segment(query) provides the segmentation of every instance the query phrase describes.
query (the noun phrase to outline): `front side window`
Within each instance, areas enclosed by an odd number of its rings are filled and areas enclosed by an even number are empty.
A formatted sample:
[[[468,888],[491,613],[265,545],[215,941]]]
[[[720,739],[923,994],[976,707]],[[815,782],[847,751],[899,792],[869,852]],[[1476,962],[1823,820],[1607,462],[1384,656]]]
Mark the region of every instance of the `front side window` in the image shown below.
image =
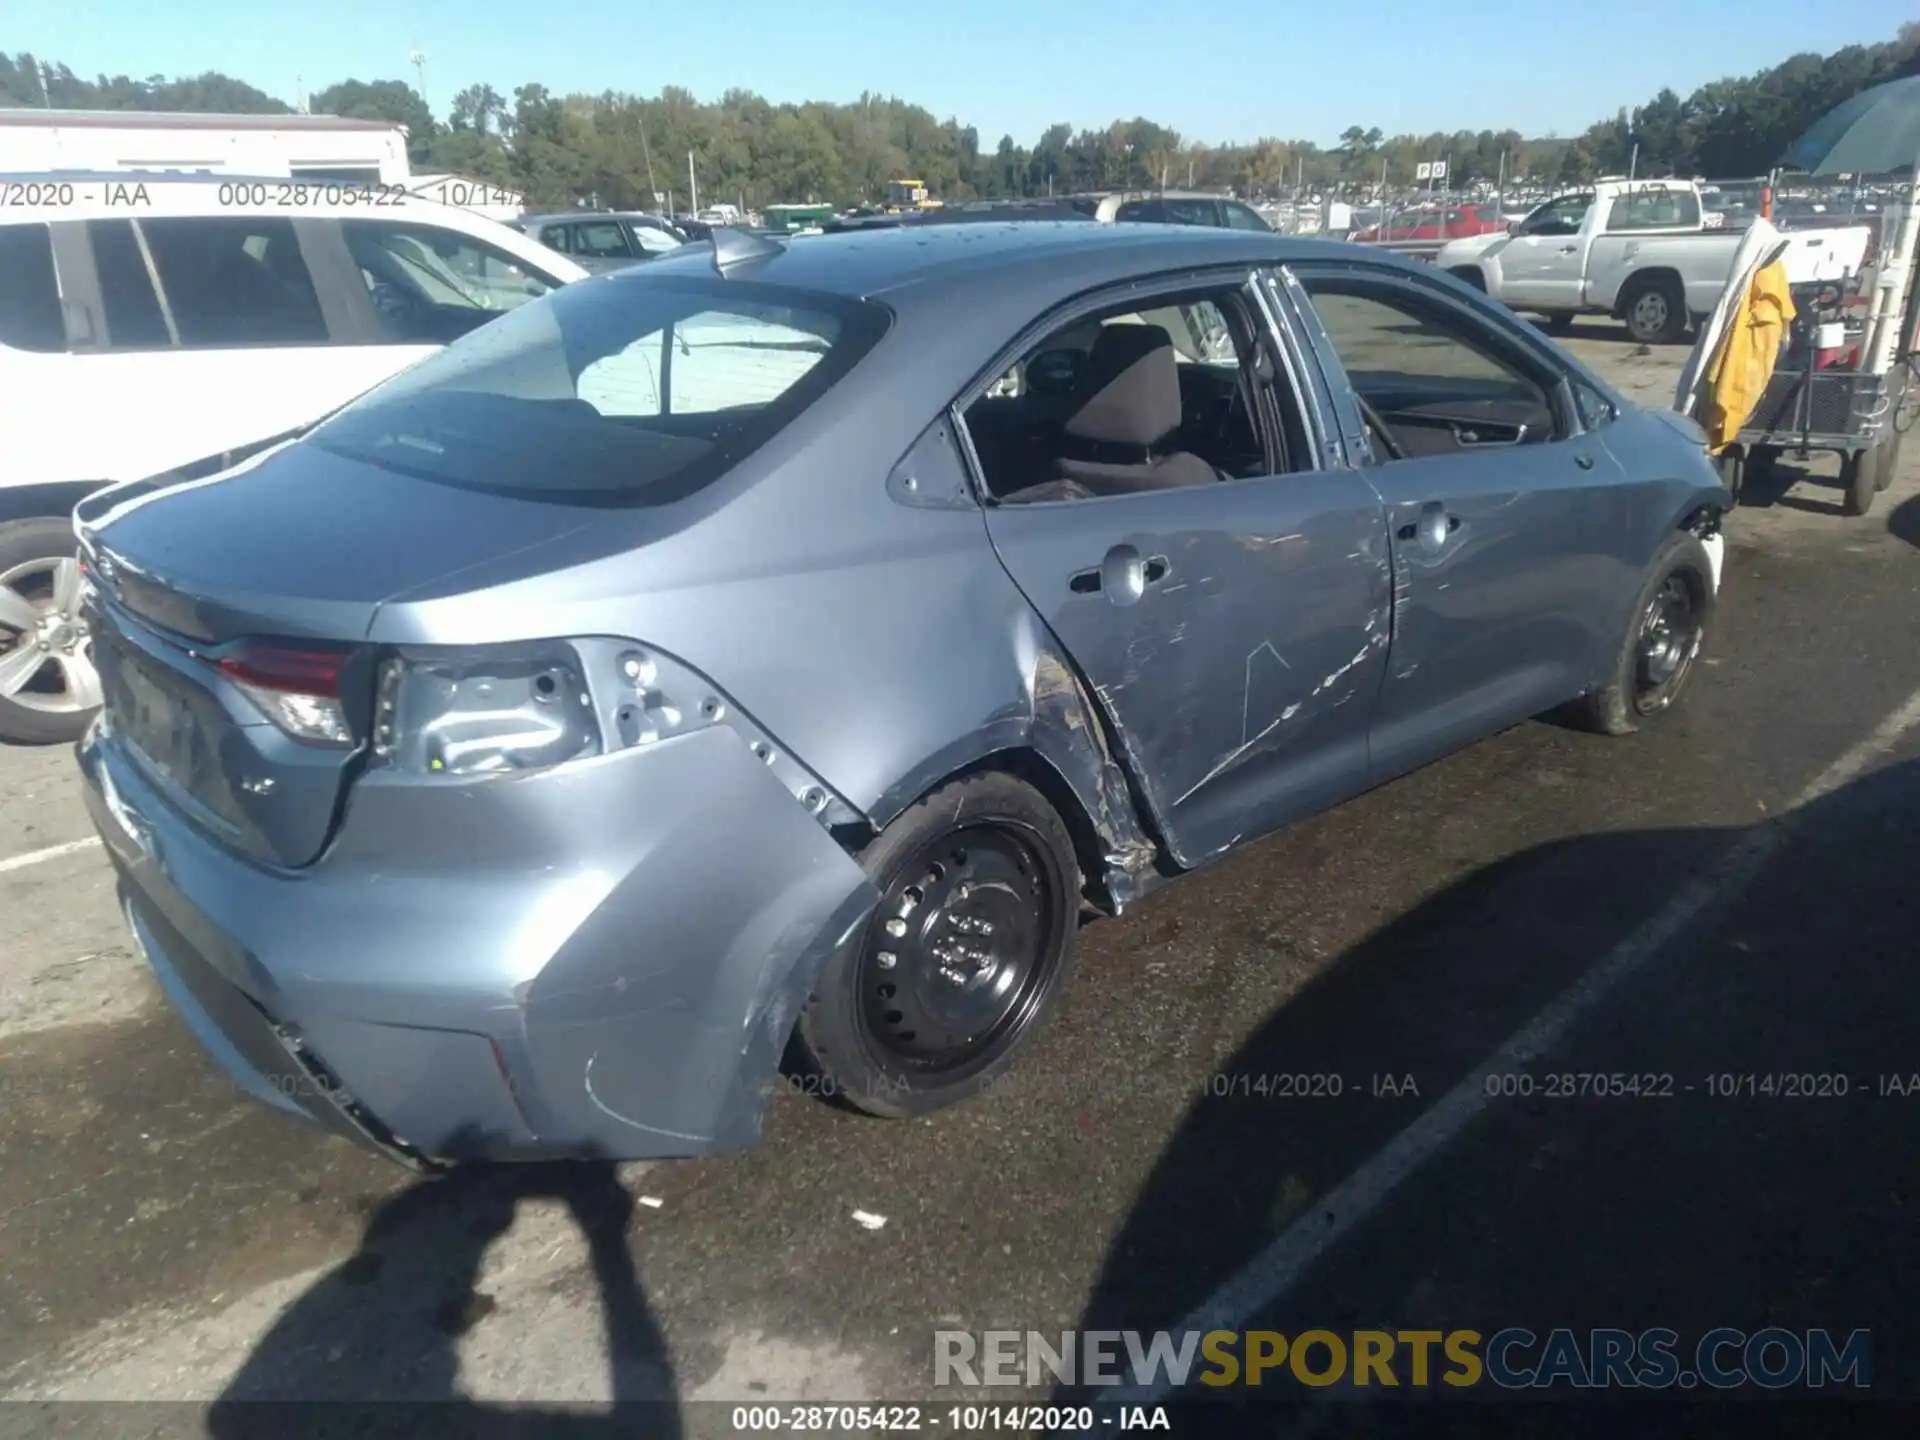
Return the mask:
[[[1301,277],[1360,404],[1377,464],[1488,447],[1543,443],[1555,439],[1555,412],[1546,387],[1474,320],[1395,285],[1358,277]]]
[[[679,498],[724,473],[808,408],[876,343],[889,324],[889,312],[874,303],[731,280],[649,278],[566,287],[471,333],[355,402],[312,433],[311,443],[396,470],[461,486],[513,493],[562,493],[578,499],[644,505]]]
[[[423,224],[349,219],[341,222],[346,240],[390,343],[445,344],[503,313],[543,296],[558,283],[506,252],[456,231]]]
[[[330,338],[292,222],[278,217],[168,217],[88,223],[113,348],[181,347],[200,348],[325,344]]]
[[[64,321],[49,228],[45,223],[0,225],[0,345],[28,351],[54,352],[66,349]]]
[[[1582,192],[1554,198],[1533,211],[1516,230],[1516,235],[1549,237],[1574,235],[1579,232],[1595,198],[1593,192]]]
[[[1237,202],[1223,202],[1228,228],[1271,233],[1271,226],[1258,213],[1248,206]]]
[[[1691,191],[1659,188],[1639,191],[1621,197],[1611,206],[1606,227],[1609,232],[1656,229],[1689,228],[1699,226],[1701,215],[1698,197]]]

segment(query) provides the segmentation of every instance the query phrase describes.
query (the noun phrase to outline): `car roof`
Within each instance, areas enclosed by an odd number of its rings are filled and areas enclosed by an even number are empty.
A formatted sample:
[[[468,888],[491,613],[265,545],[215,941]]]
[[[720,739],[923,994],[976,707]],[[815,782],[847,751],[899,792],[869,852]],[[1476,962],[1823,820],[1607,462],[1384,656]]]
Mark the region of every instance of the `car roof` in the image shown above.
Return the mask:
[[[1365,259],[1346,244],[1211,227],[1146,224],[1110,226],[1081,222],[1029,220],[863,230],[812,237],[735,268],[733,273],[756,282],[865,298],[884,298],[894,306],[958,301],[962,309],[983,285],[1019,287],[1040,308],[1097,286],[1157,272],[1228,264],[1276,264],[1311,258]],[[609,278],[615,283],[645,283],[648,278],[715,275],[712,246],[703,241],[649,263],[643,274],[624,272]]]
[[[246,176],[168,172],[109,171],[0,174],[0,185],[22,184],[58,187],[51,201],[0,211],[0,226],[82,221],[246,216],[282,219],[351,219],[420,222],[468,235],[571,281],[588,273],[565,256],[476,211],[405,191],[400,183],[304,180],[283,176]]]
[[[639,210],[576,210],[570,211],[529,213],[521,215],[514,223],[522,225],[610,219],[645,219],[659,221],[665,218],[656,213]]]

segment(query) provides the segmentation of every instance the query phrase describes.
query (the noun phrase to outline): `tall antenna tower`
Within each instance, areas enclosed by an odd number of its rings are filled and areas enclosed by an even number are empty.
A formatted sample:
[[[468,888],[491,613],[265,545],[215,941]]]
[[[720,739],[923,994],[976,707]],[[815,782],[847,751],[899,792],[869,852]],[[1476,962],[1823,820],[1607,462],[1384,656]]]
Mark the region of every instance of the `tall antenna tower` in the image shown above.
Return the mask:
[[[425,77],[426,53],[416,45],[409,52],[409,62],[416,71],[416,89],[424,101],[427,97]]]

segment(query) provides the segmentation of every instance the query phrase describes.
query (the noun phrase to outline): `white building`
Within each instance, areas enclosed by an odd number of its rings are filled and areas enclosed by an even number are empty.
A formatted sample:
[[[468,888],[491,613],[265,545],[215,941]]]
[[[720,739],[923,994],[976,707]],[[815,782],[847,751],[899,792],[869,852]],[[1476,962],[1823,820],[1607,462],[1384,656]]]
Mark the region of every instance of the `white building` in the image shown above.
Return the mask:
[[[410,179],[406,127],[395,123],[314,115],[245,115],[15,109],[0,111],[0,175],[50,172],[176,171],[270,178],[281,177],[337,182],[397,184]]]

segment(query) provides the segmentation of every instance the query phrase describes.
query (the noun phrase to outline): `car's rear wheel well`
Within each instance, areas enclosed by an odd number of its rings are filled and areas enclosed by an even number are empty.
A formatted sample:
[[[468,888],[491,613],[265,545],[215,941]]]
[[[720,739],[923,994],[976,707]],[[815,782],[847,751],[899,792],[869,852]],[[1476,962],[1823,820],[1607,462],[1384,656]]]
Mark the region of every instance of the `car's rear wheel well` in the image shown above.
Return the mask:
[[[1488,289],[1484,272],[1479,265],[1457,265],[1449,268],[1448,273],[1473,288],[1485,293]]]
[[[1061,818],[1071,836],[1081,876],[1083,896],[1104,909],[1105,876],[1108,862],[1091,817],[1068,781],[1056,767],[1034,750],[1022,748],[998,751],[981,758],[948,780],[980,771],[997,770],[1014,776],[1036,789]]]
[[[1010,775],[1033,787],[1057,813],[1070,834],[1081,875],[1083,895],[1100,910],[1110,909],[1105,884],[1108,861],[1091,816],[1065,776],[1037,751],[1023,747],[995,751],[939,778],[899,810],[904,813],[936,790],[977,773],[996,771]],[[884,828],[865,821],[837,826],[833,833],[845,850],[857,856],[874,842]]]

